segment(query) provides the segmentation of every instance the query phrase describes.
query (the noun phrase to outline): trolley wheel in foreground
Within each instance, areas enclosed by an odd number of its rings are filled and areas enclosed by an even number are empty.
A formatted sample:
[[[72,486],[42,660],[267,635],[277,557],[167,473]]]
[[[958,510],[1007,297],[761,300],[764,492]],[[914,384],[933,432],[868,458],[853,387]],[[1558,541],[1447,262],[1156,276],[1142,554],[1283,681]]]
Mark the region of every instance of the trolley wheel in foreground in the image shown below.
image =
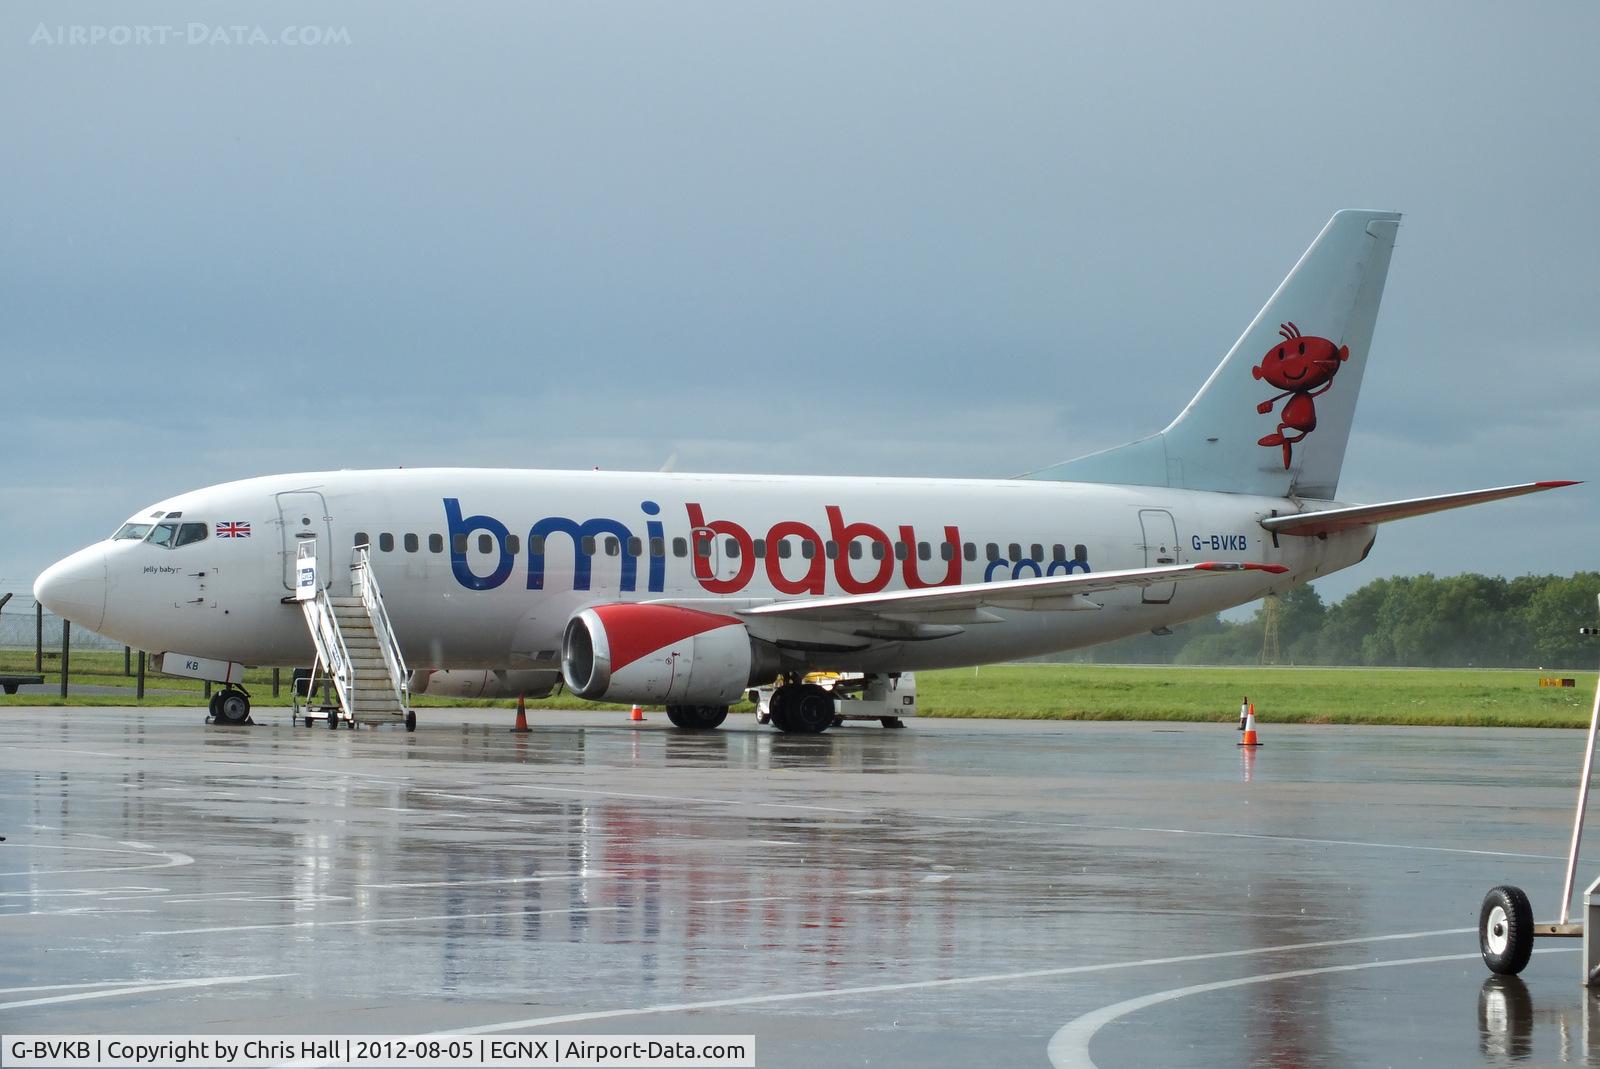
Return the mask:
[[[1502,884],[1489,891],[1481,905],[1479,923],[1480,949],[1486,966],[1498,975],[1517,975],[1524,969],[1530,959],[1534,938],[1534,925],[1529,900],[1521,888]]]

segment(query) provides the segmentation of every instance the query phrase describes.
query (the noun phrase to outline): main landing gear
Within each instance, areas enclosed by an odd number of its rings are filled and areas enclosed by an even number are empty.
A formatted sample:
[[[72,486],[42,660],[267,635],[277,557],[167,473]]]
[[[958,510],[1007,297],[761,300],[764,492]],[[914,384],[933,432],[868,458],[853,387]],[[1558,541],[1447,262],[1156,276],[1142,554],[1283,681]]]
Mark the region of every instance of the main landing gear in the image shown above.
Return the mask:
[[[728,706],[698,705],[667,705],[665,711],[670,722],[680,729],[694,731],[715,729],[724,722],[728,714]]]
[[[782,732],[793,734],[821,734],[836,722],[835,698],[823,687],[814,683],[785,682],[773,692],[769,702],[769,721]]]
[[[228,686],[211,697],[207,722],[235,726],[250,724],[251,701],[247,691],[235,686]]]

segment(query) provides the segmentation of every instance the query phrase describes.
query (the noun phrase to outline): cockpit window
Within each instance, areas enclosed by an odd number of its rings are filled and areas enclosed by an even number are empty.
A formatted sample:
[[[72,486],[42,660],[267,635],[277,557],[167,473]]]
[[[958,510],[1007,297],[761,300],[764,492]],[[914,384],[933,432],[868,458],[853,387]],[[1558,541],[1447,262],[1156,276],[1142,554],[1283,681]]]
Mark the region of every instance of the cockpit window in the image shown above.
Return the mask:
[[[149,534],[152,525],[148,524],[131,522],[125,524],[112,536],[114,540],[142,540]]]
[[[187,545],[204,540],[208,535],[208,526],[204,523],[186,523],[162,522],[149,529],[147,543],[170,549]]]
[[[208,537],[209,528],[207,524],[186,522],[180,526],[174,546],[180,547],[201,541]]]

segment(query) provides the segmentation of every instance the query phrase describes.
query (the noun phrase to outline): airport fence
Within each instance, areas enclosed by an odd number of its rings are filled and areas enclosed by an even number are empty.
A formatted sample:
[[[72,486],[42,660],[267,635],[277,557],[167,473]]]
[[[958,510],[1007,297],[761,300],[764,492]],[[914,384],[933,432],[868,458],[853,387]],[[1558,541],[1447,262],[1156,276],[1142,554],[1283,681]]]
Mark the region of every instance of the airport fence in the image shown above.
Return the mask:
[[[145,655],[113,640],[81,627],[74,627],[68,621],[44,608],[30,594],[14,591],[0,591],[0,663],[0,675],[42,675],[65,696],[69,690],[73,670],[71,658],[73,654],[97,654],[103,663],[106,654],[122,653],[121,673],[131,679],[137,676],[139,689],[142,694]]]

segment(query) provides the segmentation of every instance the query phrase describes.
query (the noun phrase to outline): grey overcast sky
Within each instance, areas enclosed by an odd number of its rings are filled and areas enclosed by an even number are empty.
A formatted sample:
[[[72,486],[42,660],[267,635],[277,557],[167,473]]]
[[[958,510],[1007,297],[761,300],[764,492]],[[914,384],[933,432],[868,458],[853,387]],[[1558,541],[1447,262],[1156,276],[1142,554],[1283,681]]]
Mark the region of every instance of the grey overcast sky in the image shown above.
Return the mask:
[[[1600,205],[1600,3],[1562,3],[584,3],[99,4],[13,0],[0,13],[0,364],[4,369],[1,590],[26,591],[41,568],[171,492],[262,473],[338,467],[500,465],[861,474],[1004,476],[1157,431],[1181,408],[1334,209],[1353,206],[1405,211],[1340,493],[1367,501],[1547,478],[1595,479],[1600,442]],[[1318,585],[1332,599],[1379,575],[1416,572],[1513,574],[1594,569],[1597,486],[1388,526],[1368,562]]]

